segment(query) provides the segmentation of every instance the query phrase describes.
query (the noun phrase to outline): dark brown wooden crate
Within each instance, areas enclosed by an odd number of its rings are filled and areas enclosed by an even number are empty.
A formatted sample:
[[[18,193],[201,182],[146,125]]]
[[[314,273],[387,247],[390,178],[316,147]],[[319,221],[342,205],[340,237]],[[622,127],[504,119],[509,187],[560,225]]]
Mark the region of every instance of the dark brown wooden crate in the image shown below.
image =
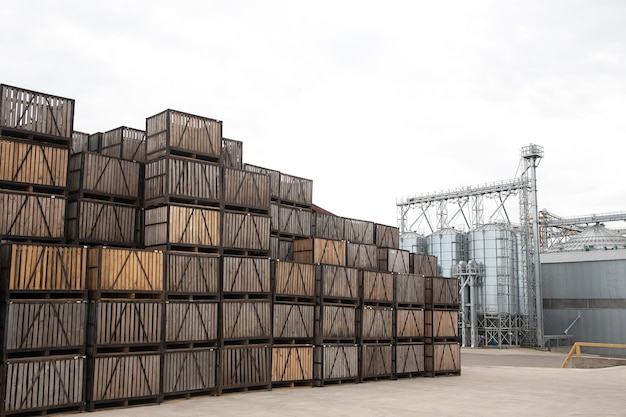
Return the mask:
[[[237,140],[222,138],[222,165],[226,167],[234,168],[239,169],[243,169],[243,142]]]
[[[312,195],[313,181],[311,180],[281,173],[280,174],[280,193],[279,197],[281,201],[294,203],[309,206],[312,204]]]
[[[273,227],[276,227],[275,232],[286,235],[301,237],[311,237],[312,210],[306,208],[286,206],[277,204],[272,204],[272,223]]]
[[[272,336],[272,329],[271,300],[225,300],[221,302],[222,308],[222,336],[223,340],[264,339],[270,339]]]
[[[250,345],[246,346],[231,346],[220,348],[220,357],[219,386],[220,390],[228,390],[251,387],[266,386],[269,390],[271,382],[271,361],[272,349],[270,345]]]
[[[267,215],[227,211],[223,213],[222,244],[224,248],[265,252],[269,253],[270,247],[270,217]]]
[[[85,199],[68,203],[67,212],[67,238],[70,242],[78,244],[88,244],[111,245],[134,247],[138,246],[138,208],[134,205],[112,202]]]
[[[422,375],[425,369],[424,358],[424,343],[399,343],[395,346],[396,350],[396,374],[399,376],[410,375],[417,376]]]
[[[316,321],[315,336],[318,344],[330,341],[356,341],[357,335],[357,307],[353,305],[321,304],[316,307]]]
[[[209,160],[219,161],[222,143],[222,122],[217,120],[172,110],[167,110],[146,119],[146,152],[148,161],[156,159],[166,155],[180,155]]]
[[[297,262],[326,264],[343,266],[346,265],[346,243],[343,241],[339,241],[317,238],[307,238],[303,239],[295,239],[293,245],[293,260]]]
[[[70,156],[69,166],[68,187],[69,194],[77,193],[81,196],[91,196],[116,197],[123,198],[128,202],[138,201],[140,197],[139,189],[141,165],[136,162],[88,152],[84,152]]]
[[[396,330],[395,337],[398,339],[406,339],[419,340],[424,338],[425,334],[425,311],[421,308],[398,308],[395,310],[396,318]]]
[[[315,297],[316,266],[314,264],[279,260],[272,260],[272,273],[274,284],[274,293],[276,297],[284,296],[307,297]]]
[[[362,287],[362,298],[364,302],[377,302],[394,303],[394,277],[392,273],[373,271],[361,271]]]
[[[426,376],[433,376],[451,374],[460,375],[461,369],[461,359],[460,346],[458,342],[436,342],[436,343],[424,345],[425,367]]]
[[[222,290],[224,294],[233,293],[271,293],[271,265],[270,258],[262,257],[222,256]]]
[[[32,185],[39,186],[65,188],[67,184],[68,157],[69,153],[67,146],[40,143],[3,137],[0,141],[0,182],[3,182],[3,188],[13,185]]]
[[[164,264],[163,253],[160,251],[106,247],[94,247],[89,249],[88,256],[88,289],[94,291],[118,292],[122,291],[139,292],[143,291],[154,292],[159,292],[163,290],[163,282]]]
[[[294,237],[286,237],[270,236],[270,256],[272,259],[276,259],[288,261],[294,261],[294,251],[293,247]]]
[[[245,163],[244,166],[244,170],[258,173],[268,175],[270,180],[270,195],[271,199],[280,199],[280,183],[281,173],[275,170],[261,167]]]
[[[104,155],[112,156],[126,160],[142,163],[146,163],[146,133],[142,130],[122,126],[104,133],[102,140],[101,148],[100,152]]]
[[[199,348],[195,349],[189,349],[166,351],[163,354],[164,358],[163,363],[163,392],[166,396],[169,394],[192,393],[197,392],[210,392],[216,388],[217,368],[217,349],[211,348]]]
[[[429,310],[425,310],[425,337],[434,340],[442,339],[453,340],[458,340],[458,317],[459,313],[458,310]]]
[[[70,154],[75,154],[77,153],[89,151],[89,134],[84,132],[74,131],[72,133],[70,150]]]
[[[274,303],[273,308],[273,335],[274,339],[287,339],[291,340],[298,339],[306,339],[312,342],[315,336],[314,331],[315,306],[311,304],[279,303]]]
[[[395,300],[398,305],[402,305],[425,306],[425,282],[426,278],[422,275],[414,274],[407,274],[400,273],[394,274],[395,284]]]
[[[385,248],[399,249],[399,228],[397,227],[375,223],[375,244],[380,247]]]
[[[190,294],[210,296],[219,294],[220,285],[220,257],[214,255],[197,253],[169,251],[165,253],[165,261],[166,265],[165,274],[165,289],[170,295],[175,294]]]
[[[410,267],[409,263],[410,255],[409,251],[399,249],[383,248],[378,248],[378,269],[384,272],[409,273]]]
[[[187,246],[210,247],[215,248],[221,245],[220,224],[222,217],[220,211],[215,209],[199,206],[172,204],[167,206],[145,209],[145,246],[174,245]]]
[[[411,254],[411,261],[413,269],[413,273],[429,277],[438,276],[437,257],[433,255],[419,254]]]
[[[313,212],[312,221],[312,230],[311,235],[314,237],[335,240],[344,240],[344,218],[330,214],[320,213]]]
[[[318,383],[323,385],[325,382],[338,381],[351,381],[356,382],[359,375],[359,347],[355,344],[327,344],[315,346],[314,357],[314,378]]]
[[[259,210],[269,210],[270,202],[270,183],[268,175],[259,173],[226,167],[223,168],[224,187],[224,194],[223,199],[225,205],[230,207],[237,206],[235,207],[253,208]]]
[[[359,285],[359,270],[355,268],[351,268],[342,266],[321,264],[317,267],[317,279],[319,283],[319,289],[318,296],[324,299],[359,300],[360,296]]]
[[[345,218],[344,221],[344,238],[347,242],[369,245],[374,245],[374,233],[375,225],[373,222],[355,219]]]
[[[360,376],[361,380],[384,377],[389,378],[394,375],[393,358],[394,345],[390,344],[367,344],[361,346],[361,357]]]
[[[309,345],[305,346],[286,346],[274,345],[272,349],[272,382],[288,382],[311,381],[313,378],[313,365],[314,347]]]
[[[378,247],[374,245],[348,242],[346,244],[346,266],[367,270],[378,270]]]
[[[143,299],[139,300],[127,299],[104,299],[91,302],[89,310],[88,345],[96,347],[101,351],[115,347],[123,347],[141,345],[159,345],[162,341],[162,327],[163,301]]]
[[[145,398],[158,398],[161,393],[161,353],[114,353],[97,355],[91,359],[90,382],[91,388],[88,392],[89,409],[92,409],[103,403],[124,400],[137,400]]]
[[[65,408],[74,407],[74,411],[81,411],[85,406],[84,383],[86,365],[84,357],[79,355],[70,355],[66,356],[54,356],[23,359],[14,359],[4,364],[7,385],[3,384],[4,394],[4,403],[3,412],[7,414],[25,413],[38,411],[42,413],[58,408]]]
[[[438,277],[425,277],[425,283],[426,305],[432,308],[443,307],[458,307],[459,297],[458,278]]]
[[[165,303],[166,318],[165,323],[165,343],[201,342],[217,341],[218,331],[218,303],[211,301],[203,301],[195,300],[191,301],[177,300],[170,300]]]
[[[10,86],[0,83],[0,126],[18,129],[47,135],[70,138],[73,130],[74,106],[75,100]]]
[[[363,340],[392,340],[393,336],[393,319],[394,313],[393,308],[388,307],[368,306],[367,305],[362,307],[361,311],[360,330],[360,338]]]
[[[26,239],[37,241],[62,242],[65,237],[64,228],[65,222],[66,198],[56,195],[34,193],[1,191],[0,196],[0,239]]]

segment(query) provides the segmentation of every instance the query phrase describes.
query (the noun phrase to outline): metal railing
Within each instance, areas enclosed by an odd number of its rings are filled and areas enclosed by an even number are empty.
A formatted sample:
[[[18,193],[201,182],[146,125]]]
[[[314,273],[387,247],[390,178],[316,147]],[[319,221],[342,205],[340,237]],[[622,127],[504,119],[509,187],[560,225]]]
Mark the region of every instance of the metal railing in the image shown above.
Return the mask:
[[[626,349],[626,344],[601,343],[589,342],[575,342],[570,351],[566,357],[562,365],[561,364],[561,368],[566,368],[567,364],[574,354],[578,357],[582,356],[581,355],[581,347],[611,348]]]

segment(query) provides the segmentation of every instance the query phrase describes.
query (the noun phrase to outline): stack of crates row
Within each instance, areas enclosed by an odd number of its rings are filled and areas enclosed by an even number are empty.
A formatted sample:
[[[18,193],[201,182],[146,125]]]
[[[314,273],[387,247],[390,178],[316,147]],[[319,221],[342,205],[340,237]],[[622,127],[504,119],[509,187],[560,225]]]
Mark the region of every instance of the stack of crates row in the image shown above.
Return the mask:
[[[146,119],[146,131],[123,127],[92,135],[73,131],[73,101],[3,85],[0,111],[2,135],[0,193],[5,200],[0,208],[0,268],[2,280],[2,378],[3,414],[87,410],[161,402],[166,399],[272,387],[311,386],[415,376],[433,376],[459,372],[457,332],[434,325],[453,315],[454,300],[440,301],[439,281],[452,283],[437,276],[436,267],[427,269],[424,256],[398,249],[398,228],[339,216],[321,210],[312,203],[312,181],[242,162],[242,142],[222,137],[222,122],[169,109]],[[438,359],[456,354],[452,367]]]

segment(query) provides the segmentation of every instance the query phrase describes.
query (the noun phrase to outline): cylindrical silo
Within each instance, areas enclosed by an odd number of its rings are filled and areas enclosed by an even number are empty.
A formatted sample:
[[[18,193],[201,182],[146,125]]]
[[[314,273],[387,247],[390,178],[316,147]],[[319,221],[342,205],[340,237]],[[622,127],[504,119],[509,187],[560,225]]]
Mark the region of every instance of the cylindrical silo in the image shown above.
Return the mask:
[[[438,269],[438,275],[444,277],[452,277],[454,274],[454,266],[460,262],[468,260],[468,255],[467,234],[459,231],[453,228],[448,228],[437,231],[427,237],[428,245],[428,254],[437,257]]]
[[[428,249],[428,245],[426,237],[422,235],[415,232],[405,232],[400,235],[400,240],[399,249],[406,250],[412,253],[426,254]]]

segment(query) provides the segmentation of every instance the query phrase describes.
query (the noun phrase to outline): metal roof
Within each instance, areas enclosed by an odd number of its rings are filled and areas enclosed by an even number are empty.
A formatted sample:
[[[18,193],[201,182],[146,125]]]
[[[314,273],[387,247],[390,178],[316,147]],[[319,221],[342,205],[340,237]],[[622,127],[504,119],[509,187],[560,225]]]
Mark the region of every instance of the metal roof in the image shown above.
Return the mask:
[[[597,251],[621,249],[626,249],[626,238],[618,233],[605,227],[600,223],[582,230],[579,234],[567,241],[557,247],[557,251]]]
[[[618,249],[615,250],[568,251],[544,253],[540,254],[540,260],[541,264],[558,263],[587,262],[613,260],[626,260],[626,249]]]

